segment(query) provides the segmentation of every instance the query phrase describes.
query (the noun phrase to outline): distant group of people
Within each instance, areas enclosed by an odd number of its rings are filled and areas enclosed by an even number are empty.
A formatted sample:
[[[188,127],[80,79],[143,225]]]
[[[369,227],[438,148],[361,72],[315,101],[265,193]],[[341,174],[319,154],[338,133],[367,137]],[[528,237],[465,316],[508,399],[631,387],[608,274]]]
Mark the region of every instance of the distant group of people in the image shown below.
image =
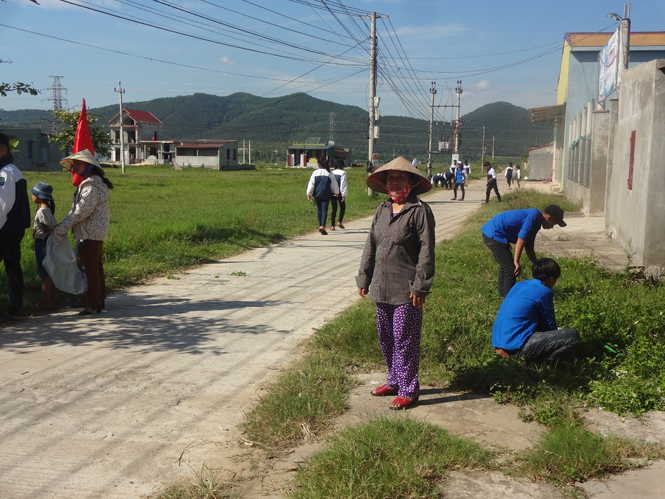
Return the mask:
[[[102,257],[102,247],[108,231],[110,220],[108,201],[109,190],[114,187],[95,158],[87,149],[62,159],[61,164],[72,173],[75,189],[69,214],[58,225],[55,215],[55,202],[53,198],[53,187],[45,182],[37,182],[30,192],[33,203],[39,206],[32,224],[37,272],[42,281],[42,299],[36,305],[43,309],[52,309],[54,305],[54,284],[43,264],[47,254],[47,242],[52,237],[54,245],[63,239],[68,231],[72,230],[77,246],[78,264],[86,277],[87,288],[81,302],[81,316],[101,311],[106,293]],[[15,164],[9,137],[0,132],[0,260],[4,262],[10,285],[10,300],[8,312],[9,319],[20,320],[23,304],[24,282],[21,264],[21,242],[27,228],[31,227],[27,182]]]
[[[343,160],[338,159],[334,162],[331,160],[323,159],[318,162],[318,169],[314,170],[309,180],[306,192],[308,201],[313,197],[317,207],[317,218],[319,225],[319,233],[322,235],[327,235],[326,225],[329,205],[331,205],[331,219],[330,230],[335,231],[337,210],[339,204],[339,218],[336,226],[344,230],[343,220],[346,207],[346,199],[348,192],[347,176],[344,170],[345,166]]]
[[[417,404],[420,392],[418,377],[423,308],[434,278],[435,219],[429,206],[416,196],[432,189],[436,182],[424,177],[413,164],[402,158],[397,158],[374,172],[365,183],[373,190],[387,194],[391,197],[379,205],[375,213],[364,249],[356,281],[359,295],[375,302],[378,334],[382,353],[388,370],[386,383],[371,391],[372,396],[396,396],[389,406],[393,409],[406,409]],[[558,329],[554,311],[552,290],[561,274],[560,266],[551,258],[537,259],[534,250],[535,237],[540,229],[551,229],[555,224],[565,228],[564,213],[560,206],[552,205],[542,210],[534,209],[516,210],[500,213],[487,222],[482,229],[483,240],[500,266],[498,290],[503,300],[494,324],[491,343],[501,357],[521,357],[529,361],[552,361],[570,351],[579,341],[579,335],[575,329]],[[523,249],[531,260],[533,279],[516,283],[516,278],[521,272],[520,257]],[[468,176],[463,166],[455,165],[455,185],[461,188]],[[488,190],[491,182],[496,183],[496,175],[487,162]],[[511,250],[511,244],[515,244],[515,256]]]
[[[436,188],[440,186],[444,186],[448,189],[454,189],[454,197],[450,200],[455,200],[464,201],[465,195],[465,188],[468,184],[468,180],[471,173],[471,168],[467,160],[463,164],[462,161],[454,160],[447,172],[440,172],[434,175],[429,178],[432,187]],[[457,195],[458,189],[461,189],[461,197],[458,199]]]

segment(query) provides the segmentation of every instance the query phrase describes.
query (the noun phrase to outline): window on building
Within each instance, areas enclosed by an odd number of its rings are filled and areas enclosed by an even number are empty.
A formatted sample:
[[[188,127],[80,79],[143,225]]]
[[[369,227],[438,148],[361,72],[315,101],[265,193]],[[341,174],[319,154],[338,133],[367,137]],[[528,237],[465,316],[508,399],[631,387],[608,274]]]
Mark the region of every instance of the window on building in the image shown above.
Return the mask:
[[[120,143],[120,133],[119,131],[115,131],[115,142],[116,144]]]
[[[237,149],[233,149],[233,159],[234,161],[237,160]]]
[[[28,146],[28,159],[33,159],[33,147],[34,141],[30,140],[27,142]]]
[[[227,148],[226,153],[227,151],[227,160],[230,160],[230,149]]]

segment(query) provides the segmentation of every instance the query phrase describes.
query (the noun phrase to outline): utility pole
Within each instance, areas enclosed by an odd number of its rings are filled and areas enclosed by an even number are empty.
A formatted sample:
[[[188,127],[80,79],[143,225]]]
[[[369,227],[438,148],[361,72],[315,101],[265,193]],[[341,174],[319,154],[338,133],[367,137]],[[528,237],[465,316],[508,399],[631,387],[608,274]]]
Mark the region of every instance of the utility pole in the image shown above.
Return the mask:
[[[617,94],[619,94],[623,72],[628,69],[630,56],[630,3],[625,3],[623,17],[620,22],[619,43],[618,76],[617,74]]]
[[[46,89],[53,91],[53,97],[46,100],[53,101],[53,111],[60,111],[64,110],[63,102],[64,104],[68,101],[61,96],[68,91],[62,86],[60,80],[64,76],[49,76],[54,79],[52,86]],[[51,130],[51,134],[55,135],[63,131],[64,127],[64,123],[59,118],[54,115]]]
[[[459,127],[461,126],[460,119],[460,109],[461,95],[463,92],[461,85],[462,81],[457,81],[457,86],[455,90],[457,94],[457,109],[454,130],[453,159],[459,159]],[[454,156],[457,155],[457,157]]]
[[[495,138],[493,135],[492,142],[492,159],[494,159],[495,155]]]
[[[123,115],[123,106],[122,97],[125,91],[121,86],[120,80],[117,88],[114,88],[114,92],[119,93],[120,109],[119,119],[120,121],[120,132],[121,154],[121,168],[122,174],[125,174],[125,155],[124,138]]]
[[[429,128],[429,139],[428,154],[427,175],[431,177],[432,171],[432,148],[433,126],[434,102],[435,96],[437,92],[436,87],[436,82],[432,82],[432,86],[430,90],[431,96],[431,108]]]
[[[330,112],[329,115],[329,142],[331,143],[335,143],[335,125],[336,113],[334,112]]]
[[[482,145],[481,164],[481,170],[484,166],[485,160],[485,140],[486,126],[483,126]]]
[[[251,140],[248,141],[249,145],[249,152],[248,150],[249,158],[249,163],[250,165],[252,161],[251,158]]]
[[[377,137],[378,127],[376,127],[376,108],[380,101],[376,95],[376,70],[377,66],[376,62],[377,56],[376,21],[377,17],[380,18],[389,17],[386,15],[381,15],[377,16],[376,12],[372,12],[369,18],[371,21],[370,46],[370,67],[369,112],[368,156],[367,172],[369,177],[373,170],[374,143]],[[372,195],[372,191],[368,187],[368,195]],[[361,17],[361,19],[367,19],[368,17]]]
[[[243,139],[243,166],[245,163],[245,139]]]

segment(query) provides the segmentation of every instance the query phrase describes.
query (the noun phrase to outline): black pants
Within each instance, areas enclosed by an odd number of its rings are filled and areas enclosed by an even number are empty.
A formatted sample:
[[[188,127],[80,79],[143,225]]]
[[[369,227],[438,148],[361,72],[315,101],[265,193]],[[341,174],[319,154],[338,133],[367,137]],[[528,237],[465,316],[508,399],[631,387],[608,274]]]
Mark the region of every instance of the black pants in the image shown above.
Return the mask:
[[[517,357],[522,357],[526,360],[535,361],[551,361],[564,355],[568,352],[573,349],[580,339],[578,331],[574,329],[560,329],[556,330],[543,332],[535,332],[529,337],[524,345],[519,350],[509,353]]]
[[[486,203],[489,203],[490,195],[492,188],[495,192],[499,202],[501,202],[501,197],[498,190],[496,179],[490,179],[487,185],[486,196]]]
[[[339,221],[340,225],[343,221],[343,219],[345,212],[345,201],[342,201],[342,198],[340,196],[339,198],[334,196],[331,200],[331,226],[335,226],[335,224],[338,202],[340,207],[339,214]]]
[[[512,177],[508,177],[506,178],[509,189],[511,187]]]
[[[319,227],[325,227],[327,220],[327,215],[329,203],[330,202],[328,199],[318,198],[314,197],[317,208],[317,216],[319,224]]]
[[[503,243],[490,238],[483,234],[482,236],[484,244],[489,248],[500,267],[498,279],[498,292],[500,297],[505,297],[516,282],[514,259],[511,249],[510,244]]]
[[[462,196],[461,199],[464,199],[465,195],[465,192],[464,183],[457,183],[456,181],[454,188],[454,198],[457,198],[457,191],[458,187],[461,187]]]
[[[24,287],[23,275],[21,265],[21,242],[24,236],[25,229],[15,229],[13,230],[0,232],[0,261],[4,261],[5,270],[10,284],[9,303],[8,314],[17,316],[20,315],[23,301]]]

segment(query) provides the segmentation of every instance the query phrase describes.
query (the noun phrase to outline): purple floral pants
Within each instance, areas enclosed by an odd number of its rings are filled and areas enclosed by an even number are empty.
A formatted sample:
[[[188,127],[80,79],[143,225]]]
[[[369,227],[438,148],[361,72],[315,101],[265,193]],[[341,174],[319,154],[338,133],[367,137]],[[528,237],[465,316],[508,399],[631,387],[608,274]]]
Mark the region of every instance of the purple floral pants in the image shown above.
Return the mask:
[[[398,387],[398,395],[405,398],[418,398],[420,385],[418,381],[420,345],[423,312],[422,308],[418,308],[409,303],[397,306],[384,303],[376,303],[377,317],[377,327],[382,353],[388,368],[387,385],[391,387]]]

